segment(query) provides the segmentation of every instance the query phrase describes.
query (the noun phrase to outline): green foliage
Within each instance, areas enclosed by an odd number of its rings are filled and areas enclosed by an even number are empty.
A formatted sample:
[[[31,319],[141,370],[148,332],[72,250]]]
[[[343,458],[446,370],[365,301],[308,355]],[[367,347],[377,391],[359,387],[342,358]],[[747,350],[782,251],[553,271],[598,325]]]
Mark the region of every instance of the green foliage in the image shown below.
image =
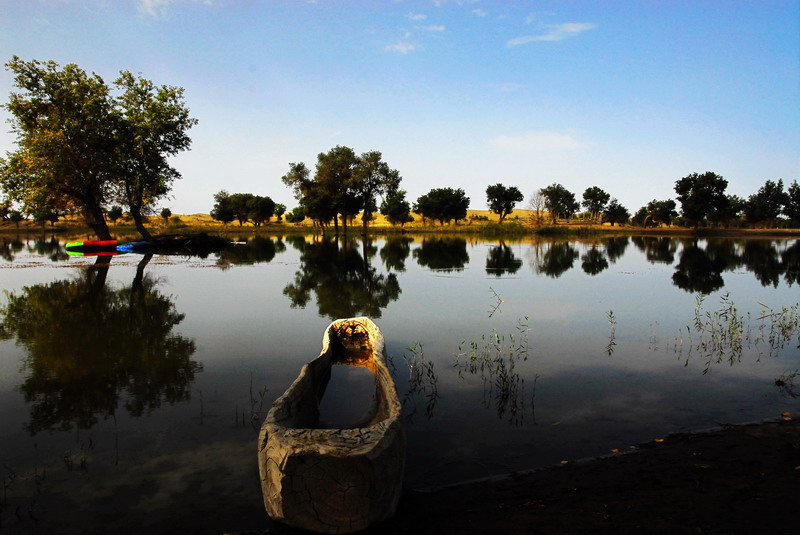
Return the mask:
[[[500,224],[504,221],[505,217],[512,213],[515,205],[523,200],[524,196],[517,187],[506,187],[499,183],[497,184],[488,186],[486,190],[487,200],[487,204],[492,212],[498,214]]]
[[[285,218],[287,222],[292,223],[300,223],[305,219],[305,215],[302,207],[300,206],[294,208],[291,212],[286,213]]]
[[[275,211],[275,203],[269,196],[253,196],[248,203],[250,217],[252,220],[255,226],[259,226],[265,222],[269,222]]]
[[[709,171],[702,174],[693,173],[677,181],[675,185],[675,190],[681,203],[684,217],[693,223],[695,228],[705,221],[708,215],[715,210],[724,210],[729,202],[725,194],[728,182],[721,176]]]
[[[437,220],[443,225],[451,220],[455,220],[456,224],[460,220],[466,218],[467,212],[469,205],[469,199],[462,189],[442,188],[435,188],[428,193],[418,198],[413,210],[426,218]]]
[[[596,186],[585,189],[583,196],[583,200],[582,204],[584,208],[590,212],[592,218],[596,220],[598,219],[600,213],[604,211],[610,199],[610,194]]]
[[[96,74],[89,75],[75,64],[69,64],[62,68],[55,62],[22,61],[16,56],[5,66],[15,74],[15,85],[21,92],[11,94],[7,108],[11,114],[12,131],[17,135],[17,150],[0,163],[0,183],[5,191],[32,211],[44,209],[58,211],[73,205],[81,209],[88,224],[100,238],[110,238],[103,208],[111,199],[127,204],[140,233],[147,239],[149,234],[142,222],[142,214],[170,192],[172,182],[181,175],[167,163],[167,157],[187,149],[191,141],[185,132],[195,124],[183,102],[183,89],[166,86],[156,87],[152,82],[123,71],[114,84],[120,95],[113,96],[108,85]]]
[[[284,204],[278,203],[276,205],[275,203],[274,215],[275,215],[278,222],[281,222],[283,216],[286,212],[287,207]]]
[[[780,178],[777,183],[770,180],[767,180],[757,193],[750,196],[744,204],[744,213],[748,221],[752,224],[762,224],[766,225],[773,224],[778,217],[783,211],[785,205],[789,199],[787,194],[783,189],[783,182]]]
[[[654,222],[671,226],[673,220],[678,214],[676,210],[676,205],[675,201],[671,199],[660,201],[654,199],[647,204],[647,211]]]
[[[113,205],[107,212],[106,216],[112,223],[122,217],[123,211],[121,207],[117,205]]]
[[[568,218],[575,214],[579,207],[579,205],[575,198],[574,194],[560,184],[555,183],[538,191],[545,198],[545,208],[549,211],[553,223],[555,224],[559,218]]]
[[[229,223],[235,219],[235,215],[229,192],[222,190],[214,195],[215,204],[210,213],[212,218],[225,224]]]
[[[402,228],[404,224],[415,220],[411,214],[411,208],[410,203],[405,199],[406,192],[402,190],[396,190],[386,196],[380,207],[380,213],[383,214],[392,225],[400,224]]]
[[[605,220],[611,223],[612,227],[616,223],[621,225],[627,222],[630,217],[629,211],[616,200],[618,199],[611,199],[607,206],[603,212]]]
[[[167,223],[172,215],[171,209],[167,208],[163,208],[160,213],[160,217]]]
[[[786,202],[784,208],[784,214],[793,222],[797,225],[800,225],[800,186],[796,180],[787,188]]]

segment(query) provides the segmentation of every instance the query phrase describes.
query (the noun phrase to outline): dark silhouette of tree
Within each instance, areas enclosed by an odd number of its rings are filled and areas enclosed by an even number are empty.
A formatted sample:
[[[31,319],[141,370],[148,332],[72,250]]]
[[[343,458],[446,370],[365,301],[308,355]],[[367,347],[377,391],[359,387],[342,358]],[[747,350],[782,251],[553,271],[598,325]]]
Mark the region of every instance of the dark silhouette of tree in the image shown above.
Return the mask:
[[[604,212],[610,199],[610,194],[596,186],[592,186],[584,191],[582,204],[585,209],[589,211],[593,220],[598,220],[600,213]]]
[[[435,188],[417,199],[414,207],[414,211],[420,214],[425,218],[437,220],[443,225],[451,220],[455,220],[456,224],[461,220],[466,218],[470,200],[465,194],[462,189],[442,188]]]
[[[410,245],[414,239],[407,237],[389,237],[380,252],[380,256],[383,263],[386,268],[397,272],[405,272],[405,262],[411,253],[411,249]]]
[[[459,238],[425,238],[419,248],[415,249],[412,254],[420,266],[433,270],[446,272],[463,270],[465,265],[469,262],[466,240]]]
[[[502,223],[506,217],[512,213],[515,205],[523,200],[524,196],[517,187],[507,187],[499,183],[497,184],[488,186],[486,190],[487,200],[487,204],[493,213],[498,214],[500,223]]]
[[[396,190],[386,196],[380,207],[380,213],[383,214],[392,225],[400,224],[402,228],[405,223],[413,222],[414,218],[411,214],[411,204],[405,199],[406,192],[402,190]]]
[[[728,182],[721,176],[709,171],[702,174],[693,173],[677,181],[674,188],[682,205],[683,216],[693,224],[696,230],[706,219],[713,210],[724,210],[728,202],[725,192]]]
[[[521,259],[516,258],[512,249],[504,243],[501,242],[499,245],[490,247],[487,255],[486,264],[486,273],[495,275],[496,277],[500,277],[505,274],[514,274],[520,269],[523,263]]]
[[[538,271],[552,278],[558,278],[573,267],[575,261],[579,255],[578,251],[568,242],[552,242],[547,250],[542,257],[541,261],[537,267]]]
[[[756,194],[750,196],[744,204],[744,213],[748,221],[753,225],[760,224],[766,226],[773,225],[778,217],[783,211],[786,204],[789,200],[787,195],[783,188],[783,182],[779,179],[776,183],[768,179]]]
[[[294,241],[293,245],[301,250],[300,268],[295,274],[294,281],[284,288],[283,293],[290,299],[292,307],[306,307],[314,293],[320,315],[329,317],[333,319],[363,315],[380,318],[383,308],[399,297],[401,290],[395,273],[381,274],[371,264],[368,257],[373,253],[367,243],[363,243],[363,255],[348,242],[340,246],[337,240],[323,240],[312,243]]]
[[[538,191],[545,198],[545,206],[551,216],[552,223],[556,223],[559,218],[567,219],[577,212],[579,205],[575,198],[575,195],[560,184],[555,183]]]
[[[697,240],[686,242],[681,252],[679,260],[672,277],[674,285],[689,292],[708,294],[713,292],[724,286],[724,281],[721,274],[727,266],[725,258],[718,256],[711,256],[697,244]]]
[[[674,263],[678,242],[670,237],[637,236],[632,238],[634,244],[642,251],[643,251],[648,262],[655,264],[656,263],[670,264]]]
[[[618,199],[611,199],[604,211],[604,219],[614,225],[615,223],[621,225],[627,222],[630,217],[629,211],[616,200]]]
[[[106,281],[110,257],[98,257],[98,262],[76,278],[25,287],[20,292],[9,294],[7,303],[0,311],[0,330],[6,338],[13,338],[28,351],[23,363],[25,380],[19,387],[30,407],[30,420],[26,427],[32,434],[45,430],[88,429],[100,418],[114,416],[121,402],[130,414],[138,416],[156,409],[164,402],[175,403],[189,399],[191,383],[203,366],[190,359],[195,350],[194,342],[172,332],[173,328],[183,320],[184,315],[177,312],[171,299],[157,291],[157,280],[143,275],[149,257],[144,258],[131,285],[120,288],[107,288]]]
[[[609,267],[609,263],[603,251],[598,246],[593,246],[585,252],[581,258],[581,267],[584,272],[590,275],[596,275],[607,269]]]

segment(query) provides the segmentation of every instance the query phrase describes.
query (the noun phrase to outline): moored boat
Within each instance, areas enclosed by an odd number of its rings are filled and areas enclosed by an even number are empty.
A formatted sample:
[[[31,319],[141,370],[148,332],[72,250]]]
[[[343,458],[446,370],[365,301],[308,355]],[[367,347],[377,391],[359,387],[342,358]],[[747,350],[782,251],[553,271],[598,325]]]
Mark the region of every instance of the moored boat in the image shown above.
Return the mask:
[[[321,355],[302,367],[299,376],[271,408],[261,428],[258,447],[258,462],[265,508],[272,518],[289,525],[322,533],[347,533],[362,530],[394,515],[400,497],[404,472],[406,440],[401,404],[387,366],[384,338],[372,320],[361,317],[334,321],[324,332]],[[368,368],[375,376],[376,393],[372,418],[362,427],[328,429],[319,427],[319,405],[331,375],[332,365],[353,365]]]

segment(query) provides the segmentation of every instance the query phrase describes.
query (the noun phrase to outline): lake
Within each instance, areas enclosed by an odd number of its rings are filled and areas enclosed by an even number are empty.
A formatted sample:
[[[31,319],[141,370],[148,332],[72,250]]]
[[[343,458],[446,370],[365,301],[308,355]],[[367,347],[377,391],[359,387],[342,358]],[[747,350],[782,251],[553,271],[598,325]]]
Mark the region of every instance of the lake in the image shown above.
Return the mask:
[[[256,461],[257,430],[272,403],[296,378],[302,365],[319,355],[322,333],[333,318],[369,315],[383,331],[397,390],[404,404],[408,436],[406,487],[425,488],[543,467],[619,450],[672,433],[773,418],[800,410],[800,291],[800,240],[698,239],[640,236],[571,240],[528,239],[499,241],[429,234],[339,242],[304,236],[242,237],[223,252],[205,257],[122,254],[110,258],[68,256],[58,238],[0,240],[0,412],[2,480],[0,531],[74,533],[164,531],[195,526],[198,532],[242,531],[265,525]],[[362,374],[338,371],[324,401],[346,413],[350,398],[365,399]]]

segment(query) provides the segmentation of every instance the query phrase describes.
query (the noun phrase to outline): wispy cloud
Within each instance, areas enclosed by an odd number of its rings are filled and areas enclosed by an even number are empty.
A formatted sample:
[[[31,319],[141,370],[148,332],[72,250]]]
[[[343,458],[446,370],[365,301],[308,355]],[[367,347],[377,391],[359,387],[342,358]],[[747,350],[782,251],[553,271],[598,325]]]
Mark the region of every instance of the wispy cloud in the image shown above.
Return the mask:
[[[445,31],[445,26],[443,25],[429,25],[431,26],[426,26],[422,27],[422,29],[427,31],[434,32],[441,32]]]
[[[523,45],[533,42],[552,41],[561,41],[577,35],[583,32],[597,28],[597,24],[593,23],[566,23],[548,26],[548,31],[542,34],[525,36],[518,37],[507,41],[507,46],[512,47]]]
[[[414,12],[407,14],[407,17],[411,20],[415,21],[419,21],[427,19],[427,15],[425,14],[421,14],[413,13]]]
[[[484,17],[488,15],[488,14],[489,13],[484,10],[479,8],[477,9],[472,10],[472,13],[480,17]]]
[[[388,45],[385,48],[385,50],[397,53],[403,55],[405,55],[413,51],[418,49],[417,45],[407,42],[401,42],[403,41]]]
[[[587,144],[575,138],[572,134],[568,133],[545,131],[533,131],[521,135],[511,136],[498,136],[490,141],[490,145],[496,148],[515,151],[567,150],[572,150],[581,148],[586,146]]]
[[[164,16],[167,6],[171,4],[175,0],[139,0],[139,10],[154,17]]]
[[[167,16],[168,6],[182,2],[180,1],[186,2],[187,0],[138,0],[138,6],[139,10],[149,15],[157,18]],[[216,0],[190,0],[193,4],[202,4],[208,6],[215,5]]]

